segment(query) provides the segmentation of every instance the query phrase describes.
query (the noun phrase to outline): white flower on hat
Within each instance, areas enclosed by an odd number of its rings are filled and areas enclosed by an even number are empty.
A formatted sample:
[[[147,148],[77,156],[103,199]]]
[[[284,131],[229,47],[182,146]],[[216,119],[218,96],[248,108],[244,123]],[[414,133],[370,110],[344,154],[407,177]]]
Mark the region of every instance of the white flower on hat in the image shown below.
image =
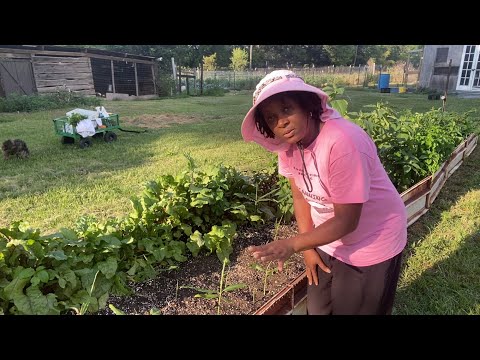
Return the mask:
[[[253,94],[253,103],[254,105],[256,101],[262,90],[268,85],[276,81],[286,78],[298,78],[302,80],[303,82],[303,79],[292,71],[290,70],[275,70],[268,74],[256,85],[256,89],[254,93]]]

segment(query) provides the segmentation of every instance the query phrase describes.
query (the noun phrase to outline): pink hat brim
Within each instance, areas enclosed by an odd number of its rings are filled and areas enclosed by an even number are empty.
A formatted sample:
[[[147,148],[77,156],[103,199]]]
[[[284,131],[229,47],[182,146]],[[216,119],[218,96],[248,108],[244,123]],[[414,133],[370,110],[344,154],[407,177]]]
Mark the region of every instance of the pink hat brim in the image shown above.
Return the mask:
[[[263,101],[271,96],[282,92],[291,91],[303,91],[315,93],[319,96],[323,109],[328,109],[327,105],[328,95],[320,89],[305,83],[300,79],[296,78],[286,78],[274,82],[268,85],[264,88],[254,104],[248,112],[242,123],[241,130],[243,139],[248,142],[251,141],[257,142],[268,150],[273,152],[286,151],[290,145],[277,139],[267,138],[257,130],[254,117],[257,106]]]

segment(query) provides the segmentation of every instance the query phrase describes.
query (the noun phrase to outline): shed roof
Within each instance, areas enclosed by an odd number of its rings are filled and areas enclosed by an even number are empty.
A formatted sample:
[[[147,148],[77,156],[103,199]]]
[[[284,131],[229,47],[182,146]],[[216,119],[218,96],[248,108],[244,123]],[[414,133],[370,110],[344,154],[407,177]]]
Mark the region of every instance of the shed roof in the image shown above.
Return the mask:
[[[7,49],[16,50],[25,50],[33,52],[39,51],[42,52],[66,52],[108,56],[127,59],[149,61],[153,62],[155,59],[155,57],[149,56],[137,55],[126,53],[117,52],[93,48],[84,48],[63,46],[53,45],[0,45],[0,48]]]

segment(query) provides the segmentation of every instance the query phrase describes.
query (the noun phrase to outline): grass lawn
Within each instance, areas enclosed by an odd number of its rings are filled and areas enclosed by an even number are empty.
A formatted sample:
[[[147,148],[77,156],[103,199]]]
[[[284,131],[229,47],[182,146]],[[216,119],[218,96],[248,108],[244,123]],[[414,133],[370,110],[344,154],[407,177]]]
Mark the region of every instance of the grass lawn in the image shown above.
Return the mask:
[[[52,119],[65,114],[69,109],[28,113],[0,113],[0,142],[12,138],[20,138],[28,144],[32,156],[26,160],[0,160],[0,226],[6,226],[14,221],[24,220],[45,234],[55,231],[62,227],[71,227],[80,215],[95,215],[100,221],[112,216],[125,216],[131,209],[129,197],[139,195],[145,182],[166,174],[175,174],[186,169],[187,162],[184,153],[190,153],[200,166],[205,163],[232,165],[240,170],[249,171],[260,170],[267,167],[274,157],[256,144],[243,142],[239,127],[251,103],[251,92],[235,92],[222,97],[197,97],[140,101],[103,101],[107,111],[118,113],[122,127],[134,130],[134,121],[139,118],[186,119],[190,121],[151,128],[145,133],[139,134],[116,131],[119,140],[108,144],[99,139],[94,139],[92,148],[83,150],[76,145],[62,145],[53,128]],[[430,211],[409,229],[409,254],[405,260],[395,311],[400,314],[424,314],[465,313],[480,314],[480,284],[477,280],[480,275],[479,214],[480,198],[480,150],[477,148],[465,164],[451,177]],[[420,112],[442,105],[441,100],[429,101],[426,94],[384,94],[371,90],[348,89],[345,93],[351,111],[358,111],[364,105],[383,100],[399,109],[408,108]],[[463,112],[480,106],[480,99],[460,99],[454,96],[448,96],[447,110]]]

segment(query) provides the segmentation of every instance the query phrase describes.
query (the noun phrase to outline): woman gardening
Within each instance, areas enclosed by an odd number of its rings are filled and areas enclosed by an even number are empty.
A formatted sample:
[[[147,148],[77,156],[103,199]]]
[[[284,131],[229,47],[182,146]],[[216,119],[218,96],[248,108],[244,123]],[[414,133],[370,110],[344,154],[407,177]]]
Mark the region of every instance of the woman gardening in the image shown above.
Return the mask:
[[[341,117],[339,113],[327,105],[328,95],[318,88],[308,85],[292,71],[276,70],[265,76],[259,83],[253,95],[253,105],[244,119],[241,130],[244,141],[254,141],[269,151],[278,153],[279,174],[289,178],[294,204],[294,211],[299,231],[298,235],[259,246],[253,246],[248,249],[255,258],[264,261],[278,260],[278,270],[282,270],[284,262],[295,252],[303,252],[308,281],[307,314],[391,314],[400,270],[402,252],[406,244],[407,234],[407,219],[405,205],[380,162],[375,144],[365,131],[355,124]]]

